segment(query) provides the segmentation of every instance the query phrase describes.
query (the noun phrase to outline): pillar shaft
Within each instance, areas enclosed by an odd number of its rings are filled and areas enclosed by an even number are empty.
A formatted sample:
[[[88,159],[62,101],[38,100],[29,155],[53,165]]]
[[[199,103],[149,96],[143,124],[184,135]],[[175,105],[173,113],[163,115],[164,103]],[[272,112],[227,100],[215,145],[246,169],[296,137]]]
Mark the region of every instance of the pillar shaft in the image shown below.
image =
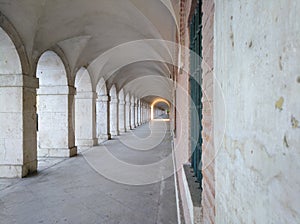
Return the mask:
[[[97,133],[98,143],[100,143],[106,140],[110,139],[109,126],[109,97],[107,96],[98,96],[97,103],[96,102],[97,120]]]
[[[118,136],[119,134],[119,125],[118,118],[119,120],[118,105],[118,99],[111,99],[110,104],[110,134],[113,136]]]
[[[119,132],[121,133],[125,133],[126,131],[126,106],[125,101],[119,101]]]
[[[0,75],[0,134],[1,132],[0,141],[0,178],[7,178],[24,177],[29,173],[37,171],[36,126],[36,89],[38,86],[38,80],[35,78],[19,74],[20,75],[11,75]]]
[[[134,108],[135,114],[134,121],[135,127],[138,127],[139,126],[138,119],[138,103],[139,102],[135,101]]]
[[[75,137],[72,116],[74,96],[75,92],[75,88],[67,86],[64,87],[60,86],[41,86],[38,90],[38,100],[39,98],[38,107],[38,156],[43,157],[69,157],[73,156],[77,154],[77,149],[75,146]]]
[[[126,112],[125,110],[126,116],[126,129],[129,130],[131,129],[131,106],[130,101],[126,101]]]
[[[79,147],[89,147],[93,146],[97,144],[95,121],[95,116],[96,116],[95,112],[96,100],[96,93],[92,92],[78,92],[75,97],[75,127],[76,145]]]
[[[132,129],[136,128],[135,121],[135,103],[133,102],[131,102],[131,129]]]

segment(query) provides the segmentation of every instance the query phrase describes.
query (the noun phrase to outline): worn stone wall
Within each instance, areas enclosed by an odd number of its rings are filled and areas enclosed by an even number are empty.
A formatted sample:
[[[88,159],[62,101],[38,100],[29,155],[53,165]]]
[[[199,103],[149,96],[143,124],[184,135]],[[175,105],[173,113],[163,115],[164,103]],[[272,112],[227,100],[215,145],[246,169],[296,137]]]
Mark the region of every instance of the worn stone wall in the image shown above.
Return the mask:
[[[203,46],[202,55],[202,90],[203,94],[202,101],[203,105],[202,116],[202,125],[203,129],[202,134],[202,176],[203,174],[202,189],[203,189],[201,202],[203,215],[203,223],[215,223],[215,163],[214,159],[215,151],[214,147],[213,128],[214,127],[213,120],[213,90],[214,80],[213,75],[214,67],[213,63],[214,63],[213,57],[214,49],[214,0],[206,0],[202,2],[202,48]]]
[[[220,146],[215,144],[216,156],[216,223],[300,223],[300,203],[299,199],[300,179],[299,173],[300,167],[300,128],[299,124],[300,118],[300,22],[300,0],[256,1],[242,0],[238,1],[218,0],[215,3],[216,22],[215,31],[215,74],[221,88],[221,92],[215,84],[214,91],[214,110],[215,132],[214,141],[224,138]]]
[[[176,108],[176,123],[175,136],[174,141],[176,157],[176,164],[178,180],[178,186],[180,194],[180,198],[182,209],[183,214],[181,214],[186,223],[191,223],[192,216],[191,212],[192,208],[191,201],[189,197],[190,192],[188,192],[185,175],[184,177],[183,164],[184,164],[189,162],[190,152],[190,128],[189,109],[190,105],[189,88],[189,33],[188,18],[191,6],[192,0],[180,0],[180,37],[179,44],[181,44],[180,60],[179,65],[179,71],[176,82],[177,83],[176,90],[176,98],[175,102]]]

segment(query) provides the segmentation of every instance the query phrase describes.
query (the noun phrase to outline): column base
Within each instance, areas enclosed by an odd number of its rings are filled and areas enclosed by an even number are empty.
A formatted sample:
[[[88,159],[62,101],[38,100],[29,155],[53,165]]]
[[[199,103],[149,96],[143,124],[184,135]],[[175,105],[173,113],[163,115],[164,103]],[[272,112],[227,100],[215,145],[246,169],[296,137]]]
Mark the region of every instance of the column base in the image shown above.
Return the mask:
[[[130,127],[130,130],[133,130],[137,127],[134,125]]]
[[[47,149],[39,148],[38,151],[38,157],[46,157],[63,158],[67,158],[72,157],[76,155],[77,155],[77,147],[75,146],[72,148],[67,148],[51,149]]]
[[[119,136],[120,135],[119,131],[112,131],[111,134],[111,136]]]
[[[118,132],[122,133],[122,134],[127,132],[127,130],[125,129],[120,129],[120,131]]]
[[[91,147],[97,145],[98,141],[99,140],[95,138],[93,139],[77,139],[76,142],[77,147]]]
[[[35,173],[37,170],[37,160],[36,160],[23,165],[0,165],[0,178],[21,178],[26,176],[31,173]]]
[[[107,135],[103,135],[99,136],[98,140],[98,144],[104,143],[103,142],[111,139],[111,135],[109,134]]]

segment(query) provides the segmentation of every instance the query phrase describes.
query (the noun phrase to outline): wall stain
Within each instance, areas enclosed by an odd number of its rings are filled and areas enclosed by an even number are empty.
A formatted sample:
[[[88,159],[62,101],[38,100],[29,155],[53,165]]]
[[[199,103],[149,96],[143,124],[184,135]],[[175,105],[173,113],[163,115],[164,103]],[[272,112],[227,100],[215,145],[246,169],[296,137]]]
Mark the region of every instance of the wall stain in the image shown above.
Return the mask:
[[[253,44],[252,39],[249,44],[249,48],[251,48]]]
[[[287,148],[289,148],[289,144],[288,144],[286,135],[285,135],[283,140],[284,144],[286,147]]]
[[[300,82],[300,76],[298,76],[297,81],[299,84]]]
[[[232,46],[234,49],[234,34],[231,32],[230,37]]]
[[[293,116],[292,115],[291,120],[292,126],[294,129],[299,128],[300,128],[299,125],[299,121]]]
[[[283,69],[282,60],[282,56],[280,56],[279,59],[279,67],[282,72]]]
[[[284,99],[285,98],[281,97],[280,98],[275,104],[275,108],[280,110],[281,112],[283,108]]]

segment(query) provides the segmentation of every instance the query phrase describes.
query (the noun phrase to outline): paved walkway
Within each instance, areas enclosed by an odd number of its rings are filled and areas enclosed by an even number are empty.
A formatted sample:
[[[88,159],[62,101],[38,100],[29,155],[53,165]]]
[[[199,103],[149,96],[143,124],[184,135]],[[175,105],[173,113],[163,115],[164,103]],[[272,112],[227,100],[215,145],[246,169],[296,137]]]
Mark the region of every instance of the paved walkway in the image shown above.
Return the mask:
[[[34,176],[23,179],[5,180],[0,180],[0,223],[7,224],[15,223],[20,224],[56,223],[85,224],[96,223],[149,224],[161,223],[168,224],[177,224],[176,205],[173,172],[169,127],[167,122],[155,121],[142,126],[132,132],[123,135],[102,145],[83,152],[74,158],[63,160],[54,160],[56,165],[46,168],[47,163],[43,161],[40,172]]]

